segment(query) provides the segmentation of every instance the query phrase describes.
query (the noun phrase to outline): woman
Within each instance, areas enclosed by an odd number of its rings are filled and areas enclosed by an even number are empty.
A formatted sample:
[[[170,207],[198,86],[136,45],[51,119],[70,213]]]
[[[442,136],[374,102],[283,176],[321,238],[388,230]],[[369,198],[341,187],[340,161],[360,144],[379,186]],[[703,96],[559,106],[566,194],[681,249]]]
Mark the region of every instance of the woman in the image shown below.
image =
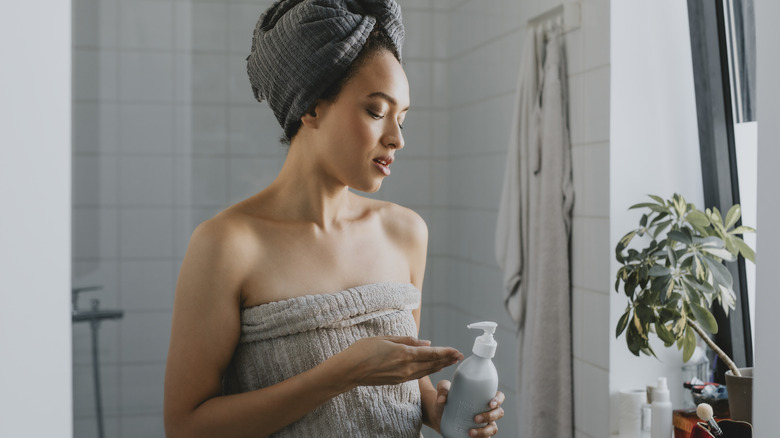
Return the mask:
[[[427,376],[463,358],[457,350],[417,339],[427,240],[427,226],[416,213],[394,204],[365,198],[350,191],[375,192],[388,175],[396,153],[405,146],[400,128],[409,106],[408,83],[399,60],[403,34],[399,6],[392,0],[281,0],[259,18],[247,67],[256,97],[268,100],[290,143],[287,159],[272,185],[198,226],[191,238],[177,285],[165,386],[165,424],[168,437],[258,437],[262,436],[419,437],[422,421],[438,431],[449,382],[440,382],[436,390]],[[494,436],[504,397],[499,391],[489,411],[477,417],[486,426],[471,431],[471,436]]]

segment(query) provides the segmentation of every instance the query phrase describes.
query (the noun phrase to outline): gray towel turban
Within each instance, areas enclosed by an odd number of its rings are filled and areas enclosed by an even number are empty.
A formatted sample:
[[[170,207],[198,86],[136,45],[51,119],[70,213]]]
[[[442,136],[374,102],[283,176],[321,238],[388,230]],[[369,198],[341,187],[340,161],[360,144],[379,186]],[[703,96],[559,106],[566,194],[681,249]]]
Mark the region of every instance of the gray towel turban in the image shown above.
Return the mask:
[[[400,57],[404,34],[400,8],[394,0],[279,0],[262,14],[256,26],[252,42],[252,50],[247,60],[247,71],[257,101],[267,100],[288,139],[297,123],[306,111],[325,90],[344,74],[359,53],[377,22],[382,27],[394,43]]]

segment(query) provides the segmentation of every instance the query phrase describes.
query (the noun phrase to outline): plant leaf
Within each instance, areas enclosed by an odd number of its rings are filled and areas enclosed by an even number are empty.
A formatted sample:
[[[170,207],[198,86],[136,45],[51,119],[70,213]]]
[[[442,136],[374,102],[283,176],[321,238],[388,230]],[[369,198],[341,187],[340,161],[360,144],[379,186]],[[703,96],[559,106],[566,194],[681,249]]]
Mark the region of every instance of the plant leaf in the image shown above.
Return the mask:
[[[648,196],[659,203],[660,205],[665,206],[666,204],[664,199],[659,196],[650,194]]]
[[[656,317],[654,311],[649,307],[643,304],[639,304],[635,309],[636,315],[639,320],[642,327],[655,323]]]
[[[686,362],[692,357],[696,345],[696,341],[694,333],[692,329],[688,326],[686,326],[683,343],[683,361]]]
[[[631,310],[631,308],[629,307],[619,320],[616,329],[616,338],[620,336],[620,335],[626,328],[628,324],[629,319]]]
[[[722,248],[718,248],[702,247],[701,251],[712,255],[726,261],[732,261],[736,260],[735,255],[730,252],[726,249]]]
[[[648,208],[659,207],[657,204],[653,203],[637,203],[639,204],[635,204],[629,207],[629,210],[633,209],[644,208]]]
[[[682,281],[689,286],[698,290],[706,294],[714,294],[716,291],[710,284],[706,283],[699,283],[696,278],[690,275],[686,275],[682,277]]]
[[[622,245],[622,248],[626,248],[637,232],[637,230],[633,230],[621,238],[618,245]]]
[[[647,335],[644,331],[642,322],[639,317],[635,308],[633,320],[633,325],[636,330],[636,333],[644,339],[647,339]]]
[[[672,222],[672,220],[671,219],[658,223],[658,224],[652,236],[654,239],[664,231]]]
[[[667,247],[667,255],[670,262],[671,266],[675,266],[678,264],[677,255],[676,253],[671,247]]]
[[[730,310],[736,309],[736,297],[734,292],[731,287],[727,287],[723,285],[719,285],[720,293],[718,298],[727,317]]]
[[[656,277],[670,275],[672,271],[671,270],[670,268],[665,267],[661,265],[655,264],[657,265],[653,265],[648,271],[648,274],[653,277]]]
[[[713,315],[706,309],[695,302],[691,300],[690,304],[690,308],[696,320],[700,325],[703,329],[710,333],[714,334],[718,332],[718,328],[717,323]]]
[[[720,224],[724,223],[723,222],[722,216],[718,208],[713,206],[712,211],[712,216],[711,220],[713,223],[717,222]],[[716,220],[712,220],[713,217]]]
[[[640,349],[641,352],[649,356],[651,355],[657,359],[657,356],[652,348],[649,343],[646,342],[644,346]]]
[[[689,245],[693,242],[690,237],[684,233],[678,230],[671,230],[667,235],[668,238],[675,241],[688,245]]]
[[[650,223],[651,226],[656,224],[656,223],[661,221],[663,219],[670,215],[669,214],[668,212],[662,212],[664,213],[659,213],[654,217]]]
[[[726,215],[725,226],[726,231],[736,224],[739,219],[741,215],[741,208],[739,204],[734,204],[729,210]]]
[[[686,219],[693,225],[698,227],[705,228],[710,225],[710,221],[705,214],[698,210],[693,210],[686,215]]]
[[[754,228],[747,226],[742,225],[730,231],[729,234],[752,234],[756,232]]]
[[[699,294],[696,289],[691,287],[686,283],[683,281],[681,284],[688,302],[697,302],[701,300],[701,298]]]
[[[702,257],[702,259],[705,263],[709,269],[713,276],[715,281],[719,284],[731,288],[733,285],[733,279],[730,273],[726,267],[721,263],[715,261],[707,257]]]
[[[751,261],[751,262],[755,263],[755,253],[753,249],[745,242],[742,239],[736,238],[733,241],[739,249],[739,253],[746,259]]]
[[[725,244],[723,240],[716,236],[708,236],[706,237],[694,237],[692,240],[693,243],[708,248],[724,248]]]
[[[665,276],[658,276],[653,278],[651,284],[651,291],[655,292],[659,292],[667,288],[668,284],[671,279],[671,275],[667,275]]]
[[[672,297],[675,284],[675,282],[670,279],[666,287],[667,288],[662,291],[660,298],[661,303],[665,303],[669,297]]]
[[[694,270],[696,278],[696,279],[700,280],[704,280],[706,278],[705,276],[705,272],[701,258],[697,253],[695,256],[694,254],[694,264],[695,270]]]
[[[655,326],[658,336],[664,343],[666,347],[670,347],[675,342],[675,338],[671,331],[664,324],[660,323],[656,323]]]
[[[632,325],[628,325],[626,333],[626,342],[629,349],[635,356],[639,356],[639,352],[641,347],[641,339],[639,335],[636,331],[636,328]]]

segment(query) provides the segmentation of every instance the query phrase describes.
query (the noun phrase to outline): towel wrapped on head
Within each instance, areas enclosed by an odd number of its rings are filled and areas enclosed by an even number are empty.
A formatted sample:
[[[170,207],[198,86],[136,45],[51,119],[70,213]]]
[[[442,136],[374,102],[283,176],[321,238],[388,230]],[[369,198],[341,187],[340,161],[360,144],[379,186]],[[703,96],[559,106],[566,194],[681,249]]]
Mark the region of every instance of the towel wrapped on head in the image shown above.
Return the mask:
[[[257,101],[267,100],[288,140],[292,137],[303,114],[324,92],[343,75],[358,55],[375,25],[381,26],[393,42],[400,57],[404,34],[400,8],[394,0],[279,0],[261,15],[254,32],[251,54],[247,57],[247,71]]]

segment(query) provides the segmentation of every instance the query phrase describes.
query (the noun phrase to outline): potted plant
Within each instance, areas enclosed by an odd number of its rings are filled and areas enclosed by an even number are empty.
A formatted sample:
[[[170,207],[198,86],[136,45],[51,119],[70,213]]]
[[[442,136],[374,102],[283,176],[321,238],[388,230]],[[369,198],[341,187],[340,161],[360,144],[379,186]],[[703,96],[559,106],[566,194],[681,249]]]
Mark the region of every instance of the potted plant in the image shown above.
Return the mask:
[[[629,209],[645,209],[638,226],[621,238],[616,248],[616,259],[621,265],[617,273],[615,289],[620,294],[620,284],[629,302],[616,327],[616,337],[624,333],[629,350],[638,357],[640,353],[656,356],[649,342],[650,333],[655,333],[667,348],[674,344],[683,351],[683,361],[687,362],[693,354],[696,344],[696,334],[721,358],[734,376],[741,376],[741,372],[730,358],[713,342],[708,333],[717,333],[717,322],[709,309],[716,300],[726,312],[735,309],[736,300],[731,273],[721,262],[736,260],[738,254],[755,263],[755,253],[739,235],[746,233],[755,233],[755,229],[745,226],[735,226],[741,215],[740,205],[731,206],[724,219],[717,208],[701,211],[676,193],[669,201],[651,194],[652,202],[636,204]],[[638,249],[628,247],[635,237],[645,237],[646,247]]]

